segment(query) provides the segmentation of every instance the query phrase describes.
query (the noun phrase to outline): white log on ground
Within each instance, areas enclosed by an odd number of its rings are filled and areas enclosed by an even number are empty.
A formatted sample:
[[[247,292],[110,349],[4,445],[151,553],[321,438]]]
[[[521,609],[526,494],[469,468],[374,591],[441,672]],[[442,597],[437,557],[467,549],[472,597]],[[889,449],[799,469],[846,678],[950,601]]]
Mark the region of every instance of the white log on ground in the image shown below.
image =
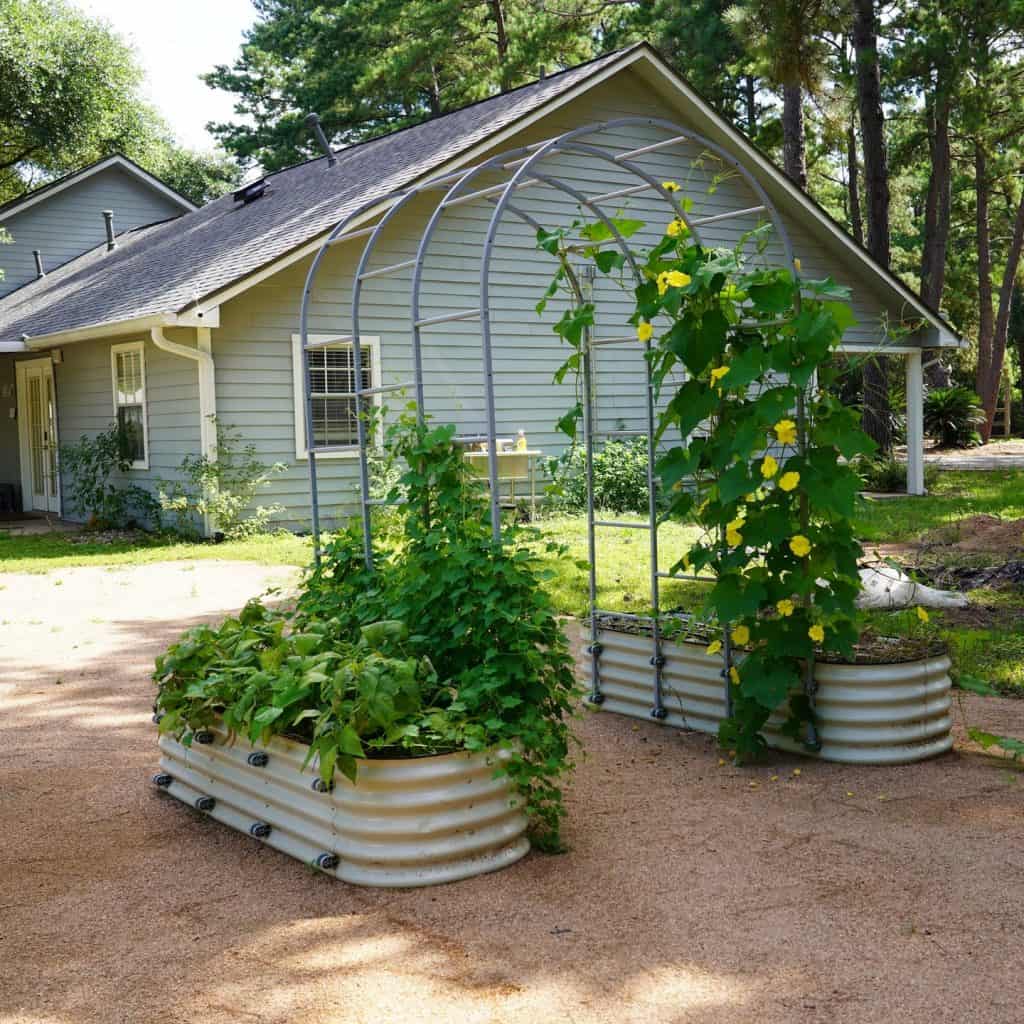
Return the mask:
[[[967,596],[959,592],[936,589],[917,582],[906,574],[892,566],[882,565],[860,567],[860,573],[863,589],[856,602],[859,608],[873,610],[897,610],[918,606],[928,608],[966,608],[969,603]]]

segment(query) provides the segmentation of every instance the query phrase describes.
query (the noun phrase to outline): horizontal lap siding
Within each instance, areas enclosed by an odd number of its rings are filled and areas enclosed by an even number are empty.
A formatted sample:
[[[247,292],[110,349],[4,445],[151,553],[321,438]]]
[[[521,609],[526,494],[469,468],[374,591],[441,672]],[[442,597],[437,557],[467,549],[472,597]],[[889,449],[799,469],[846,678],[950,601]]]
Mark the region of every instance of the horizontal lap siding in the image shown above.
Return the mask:
[[[282,521],[301,528],[309,527],[307,463],[295,459],[291,332],[296,330],[306,264],[283,271],[224,306],[221,327],[213,333],[220,421],[240,428],[266,462],[284,461],[289,468],[264,495],[286,506]],[[490,282],[498,434],[508,438],[525,429],[531,445],[554,455],[565,445],[554,424],[575,400],[571,377],[558,387],[551,378],[569,351],[550,330],[565,305],[554,299],[542,317],[534,310],[557,265],[537,248],[533,230],[507,213],[494,252]],[[423,329],[424,384],[428,414],[467,433],[482,432],[486,423],[479,323],[464,320]],[[481,201],[450,209],[443,217],[425,260],[420,316],[427,317],[479,306],[480,255],[494,205]],[[366,281],[362,295],[360,333],[380,338],[383,383],[396,383],[412,379],[409,270]],[[659,180],[674,179],[694,201],[693,218],[755,206],[760,201],[746,184],[692,145],[645,156],[641,165]],[[597,352],[598,426],[602,429],[642,429],[645,422],[644,364],[639,343],[602,348]],[[656,116],[679,119],[625,75],[531,128],[503,149],[545,138],[582,124],[625,116]],[[363,241],[336,247],[321,265],[309,322],[310,333],[343,335],[351,332],[351,278]],[[883,311],[863,283],[850,279],[843,266],[802,230],[790,230],[806,278],[831,276],[856,288],[854,306],[859,322],[849,339],[878,344]],[[559,154],[543,166],[588,196],[632,185],[638,180],[619,167],[578,154]],[[411,259],[437,195],[415,200],[388,225],[374,254],[370,269]],[[323,459],[318,462],[321,501],[328,519],[354,511],[357,464],[353,459]],[[596,337],[631,334],[631,282],[623,289],[598,275]],[[665,201],[651,193],[610,201],[607,208],[647,222],[632,242],[641,249],[657,242],[672,213]],[[568,225],[578,213],[574,199],[549,189],[523,189],[513,201],[547,228]],[[663,132],[646,126],[632,126],[607,134],[600,142],[623,151],[666,138]],[[701,228],[704,244],[732,246],[757,220],[751,216]],[[767,248],[772,264],[782,264],[782,247],[776,239]],[[482,177],[472,188],[483,188],[495,179]]]
[[[121,479],[155,492],[157,481],[176,479],[182,458],[200,454],[198,383],[195,362],[168,354],[146,341],[144,349],[146,382],[149,470],[129,470]],[[63,347],[63,363],[55,367],[59,435],[62,445],[76,442],[83,436],[91,437],[109,428],[115,420],[110,346],[140,339],[131,338],[108,341],[83,342]],[[186,344],[193,340],[194,332],[172,331],[167,334],[171,339]],[[65,513],[73,519],[68,503],[70,482],[65,475],[62,479]]]
[[[13,244],[0,246],[0,267],[4,272],[4,278],[0,283],[0,297],[36,278],[33,249],[40,250],[45,270],[51,270],[102,243],[106,236],[102,210],[113,210],[116,232],[173,217],[182,212],[179,205],[118,168],[108,168],[41,200],[21,213],[0,222],[12,236]]]

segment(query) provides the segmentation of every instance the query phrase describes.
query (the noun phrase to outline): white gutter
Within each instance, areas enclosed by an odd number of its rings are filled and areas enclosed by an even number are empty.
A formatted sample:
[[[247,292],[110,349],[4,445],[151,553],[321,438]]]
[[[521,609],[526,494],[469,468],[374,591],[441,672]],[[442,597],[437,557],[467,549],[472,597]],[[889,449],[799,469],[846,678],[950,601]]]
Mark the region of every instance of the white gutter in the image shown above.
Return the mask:
[[[209,461],[216,461],[217,450],[216,441],[216,421],[215,367],[211,349],[210,328],[197,328],[197,346],[193,348],[172,341],[165,336],[163,327],[155,326],[150,329],[150,337],[157,348],[176,356],[193,360],[197,363],[199,392],[201,452]]]
[[[200,327],[196,329],[197,343],[195,348],[173,342],[165,336],[163,327],[155,326],[150,329],[150,337],[156,347],[170,354],[195,361],[197,365],[198,379],[201,453],[209,462],[217,461],[216,412],[215,366],[212,354],[210,327]],[[203,517],[205,534],[210,537],[216,525],[208,514]]]

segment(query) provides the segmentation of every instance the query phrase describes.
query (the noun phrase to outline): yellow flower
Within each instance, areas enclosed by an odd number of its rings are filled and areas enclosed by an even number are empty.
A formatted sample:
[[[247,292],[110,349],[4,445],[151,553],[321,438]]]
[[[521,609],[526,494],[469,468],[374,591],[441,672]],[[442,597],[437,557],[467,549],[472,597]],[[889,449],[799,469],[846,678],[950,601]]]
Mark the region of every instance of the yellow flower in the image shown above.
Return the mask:
[[[816,643],[820,643],[824,641],[825,636],[823,627],[818,624],[813,624],[808,630],[808,635],[810,639]]]
[[[683,272],[676,270],[668,272],[667,279],[668,285],[672,287],[684,287],[690,284],[692,280],[691,276]]]
[[[792,553],[798,557],[804,557],[810,553],[812,546],[807,538],[802,535],[796,535],[788,542]]]
[[[739,673],[736,667],[731,667],[729,671],[729,675],[732,683],[738,686],[740,683],[740,678]]]
[[[922,607],[918,606],[916,610],[917,616],[919,620],[923,623],[927,623],[929,620],[929,613]]]
[[[799,274],[802,270],[802,264],[800,259],[795,257],[793,261],[795,269]]]
[[[720,380],[730,372],[728,366],[723,366],[712,369],[711,374],[712,382],[717,385]]]
[[[653,334],[653,325],[646,321],[641,321],[638,325],[636,331],[639,341],[644,342],[649,341]]]
[[[716,640],[707,646],[705,653],[709,656],[713,656],[722,650],[722,641]]]
[[[768,454],[764,458],[761,465],[761,473],[764,479],[771,479],[778,471],[778,462],[772,455]]]
[[[783,599],[778,601],[776,607],[779,614],[783,617],[788,617],[792,615],[795,609],[795,606],[793,601],[789,599]]]
[[[682,219],[676,218],[667,225],[666,234],[670,237],[687,237],[690,233],[690,229]]]
[[[727,524],[727,530],[737,530],[742,528],[745,523],[745,515],[742,514]]]
[[[657,284],[659,296],[664,296],[668,289],[668,272],[661,272],[657,278]]]
[[[726,533],[726,538],[727,544],[731,547],[735,547],[742,543],[743,539],[742,533],[734,529],[728,529]]]
[[[774,428],[778,441],[782,444],[794,444],[797,439],[797,432],[796,423],[790,419],[783,419],[776,423]]]
[[[782,475],[778,481],[778,485],[781,490],[787,492],[794,490],[798,486],[800,479],[800,474],[794,471],[790,471]]]
[[[680,186],[674,181],[669,180],[662,182],[663,189],[669,192],[676,192],[680,190]]]
[[[744,625],[740,625],[733,629],[731,633],[731,638],[734,643],[741,646],[749,643],[750,637],[750,632],[748,627]]]

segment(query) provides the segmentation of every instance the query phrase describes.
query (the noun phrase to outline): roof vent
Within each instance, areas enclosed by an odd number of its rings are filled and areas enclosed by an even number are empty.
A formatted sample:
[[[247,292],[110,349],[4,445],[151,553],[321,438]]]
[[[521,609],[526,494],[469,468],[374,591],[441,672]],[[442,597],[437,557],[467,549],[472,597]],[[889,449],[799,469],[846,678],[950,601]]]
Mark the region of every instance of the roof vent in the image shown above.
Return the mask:
[[[233,198],[235,202],[241,202],[247,204],[256,200],[263,196],[267,185],[267,178],[261,178],[245,185],[233,192]]]
[[[32,252],[35,263],[37,277],[35,278],[38,280],[45,276],[45,271],[43,265],[41,251],[35,248]]]
[[[105,223],[107,246],[107,251],[110,252],[116,248],[116,241],[113,224],[113,217],[114,215],[112,210],[104,210],[102,213]]]
[[[337,162],[336,158],[330,146],[321,124],[318,113],[312,112],[306,116],[305,121],[306,126],[312,131],[319,146],[324,153],[327,159],[328,166],[333,167]]]

